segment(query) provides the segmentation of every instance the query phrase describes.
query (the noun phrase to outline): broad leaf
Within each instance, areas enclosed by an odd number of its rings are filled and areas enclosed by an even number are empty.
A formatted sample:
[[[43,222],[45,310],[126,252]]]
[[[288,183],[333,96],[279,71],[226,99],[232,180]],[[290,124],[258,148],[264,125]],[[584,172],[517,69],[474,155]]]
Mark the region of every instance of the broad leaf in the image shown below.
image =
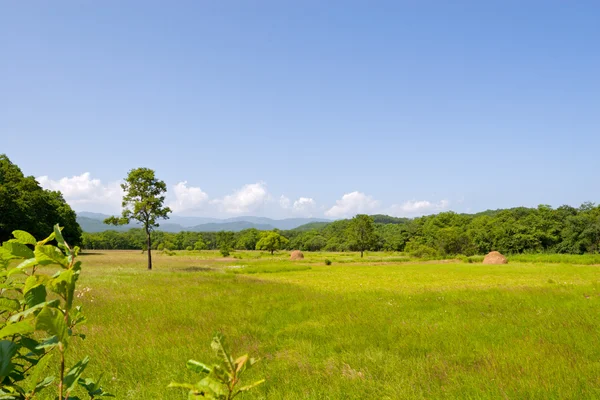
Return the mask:
[[[14,237],[19,243],[33,245],[34,247],[37,243],[37,240],[35,239],[33,235],[32,235],[27,232],[20,230],[16,230],[12,232],[12,233]]]
[[[3,243],[3,247],[13,256],[19,258],[23,258],[28,259],[34,257],[34,252],[28,247],[24,244],[17,242],[13,242],[9,241]]]
[[[31,321],[27,320],[23,320],[15,323],[9,324],[0,330],[0,339],[5,337],[10,336],[17,334],[21,335],[29,333],[34,332],[35,328]]]
[[[49,245],[36,245],[34,252],[37,260],[39,264],[43,265],[58,264],[64,267],[68,267],[68,262],[67,258],[57,247]]]
[[[248,391],[253,388],[265,382],[265,379],[263,379],[243,387],[242,386],[239,390],[238,388],[238,392],[244,392]]]
[[[55,226],[54,224],[54,233],[56,241],[59,245],[65,246],[65,241],[62,234],[61,229],[57,223]]]
[[[0,341],[0,378],[6,377],[14,368],[14,366],[11,361],[13,356],[15,355],[19,347],[14,343],[10,341]]]
[[[65,389],[67,393],[71,392],[75,387],[83,372],[87,366],[90,358],[86,356],[84,359],[76,363],[68,372],[65,376],[63,380]]]
[[[48,334],[57,336],[58,340],[66,346],[65,338],[67,334],[67,327],[64,316],[61,312],[54,308],[44,307],[37,316],[35,326],[36,330],[42,330],[48,333]]]
[[[216,355],[224,361],[224,364],[231,375],[234,371],[234,366],[233,361],[231,357],[226,350],[224,346],[224,341],[225,339],[223,335],[219,333],[216,333],[211,343],[211,348],[215,351]]]
[[[27,309],[19,313],[12,315],[9,319],[10,322],[15,322],[21,319],[21,318],[25,318],[32,314],[33,314],[39,311],[43,308],[47,306],[50,307],[54,307],[60,303],[61,302],[57,299],[43,303],[41,303],[33,307]]]
[[[4,297],[0,297],[0,311],[15,311],[19,310],[20,306],[20,302],[14,299]]]
[[[211,372],[211,368],[210,368],[204,364],[195,360],[188,360],[186,364],[187,368],[197,373],[204,373],[208,374]]]
[[[33,307],[37,305],[45,302],[47,294],[45,286],[39,285],[30,290],[25,293],[24,298],[26,303],[28,307]]]

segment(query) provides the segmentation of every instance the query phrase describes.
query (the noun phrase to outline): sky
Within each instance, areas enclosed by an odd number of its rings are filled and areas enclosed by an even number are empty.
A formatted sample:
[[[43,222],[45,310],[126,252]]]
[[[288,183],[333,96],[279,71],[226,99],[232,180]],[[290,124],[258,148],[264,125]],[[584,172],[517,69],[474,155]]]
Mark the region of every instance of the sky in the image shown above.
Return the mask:
[[[168,185],[167,204],[179,215],[218,217],[237,216],[345,218],[361,212],[413,217],[443,211],[470,212],[518,206],[578,204],[599,201],[600,91],[600,3],[596,1],[318,1],[259,0],[215,1],[76,1],[6,1],[0,7],[0,151],[48,189],[60,190],[76,211],[120,212],[120,182],[132,168],[149,167]]]

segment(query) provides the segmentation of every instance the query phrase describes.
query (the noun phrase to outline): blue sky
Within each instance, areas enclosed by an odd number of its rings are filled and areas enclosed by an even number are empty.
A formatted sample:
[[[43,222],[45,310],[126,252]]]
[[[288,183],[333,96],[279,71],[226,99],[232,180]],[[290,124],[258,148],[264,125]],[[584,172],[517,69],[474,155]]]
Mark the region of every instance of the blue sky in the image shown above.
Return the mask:
[[[598,201],[598,148],[600,144],[600,3],[591,1],[436,1],[236,1],[122,1],[4,2],[0,14],[0,129],[1,149],[29,175],[37,176],[45,187],[60,189],[76,210],[118,212],[118,183],[132,167],[152,167],[169,186],[168,201],[179,214],[220,217],[237,215],[345,217],[361,211],[411,216],[447,210],[464,212],[515,206],[558,205]]]

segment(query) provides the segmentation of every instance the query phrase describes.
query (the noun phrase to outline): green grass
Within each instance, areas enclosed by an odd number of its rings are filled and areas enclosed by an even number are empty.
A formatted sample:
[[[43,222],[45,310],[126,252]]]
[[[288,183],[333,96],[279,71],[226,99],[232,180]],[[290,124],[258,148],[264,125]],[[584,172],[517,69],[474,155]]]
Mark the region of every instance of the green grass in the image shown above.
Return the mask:
[[[554,263],[580,264],[583,265],[593,265],[595,264],[600,265],[600,254],[586,254],[582,255],[566,254],[520,254],[518,255],[513,255],[508,257],[509,261],[520,262]]]
[[[145,256],[138,252],[118,252],[83,255],[84,269],[79,288],[92,288],[80,298],[88,318],[87,339],[77,346],[77,356],[91,355],[90,372],[105,372],[106,386],[123,399],[185,399],[186,393],[165,387],[172,381],[192,381],[195,377],[184,368],[188,358],[209,362],[214,360],[209,345],[214,331],[224,332],[235,355],[249,353],[262,359],[248,375],[248,381],[265,376],[268,382],[243,398],[294,399],[459,399],[571,399],[600,398],[600,270],[595,266],[567,264],[517,263],[495,266],[457,262],[409,262],[400,254],[370,253],[362,260],[354,253],[305,253],[306,259],[291,263],[286,252],[272,256],[255,252],[236,252],[241,258],[221,258],[214,252],[178,252],[177,256],[155,255],[155,271],[145,271]],[[325,257],[334,261],[330,267],[324,264]]]

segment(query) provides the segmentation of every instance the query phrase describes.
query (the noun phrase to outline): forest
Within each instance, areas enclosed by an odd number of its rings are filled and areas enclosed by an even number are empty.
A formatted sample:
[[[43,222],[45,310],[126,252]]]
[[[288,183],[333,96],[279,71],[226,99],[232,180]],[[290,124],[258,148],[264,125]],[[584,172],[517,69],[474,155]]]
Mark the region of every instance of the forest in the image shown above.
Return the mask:
[[[375,229],[375,239],[367,250],[376,251],[402,251],[417,257],[436,257],[440,256],[485,254],[493,250],[508,254],[533,253],[568,253],[573,254],[596,253],[600,250],[600,207],[590,203],[585,203],[577,208],[565,205],[557,208],[542,204],[536,208],[521,207],[487,211],[475,214],[462,214],[447,212],[411,219],[377,215],[371,216]],[[194,250],[217,249],[224,245],[236,250],[254,250],[261,237],[262,232],[253,228],[237,232],[189,232],[169,233],[158,230],[152,232],[152,249],[165,250]],[[305,251],[357,251],[347,233],[350,220],[345,219],[327,223],[308,224],[292,230],[276,231],[289,240],[282,247],[286,250],[299,249]],[[144,232],[140,229],[132,229],[126,232],[107,231],[98,233],[83,233],[83,249],[143,249],[145,242]]]

